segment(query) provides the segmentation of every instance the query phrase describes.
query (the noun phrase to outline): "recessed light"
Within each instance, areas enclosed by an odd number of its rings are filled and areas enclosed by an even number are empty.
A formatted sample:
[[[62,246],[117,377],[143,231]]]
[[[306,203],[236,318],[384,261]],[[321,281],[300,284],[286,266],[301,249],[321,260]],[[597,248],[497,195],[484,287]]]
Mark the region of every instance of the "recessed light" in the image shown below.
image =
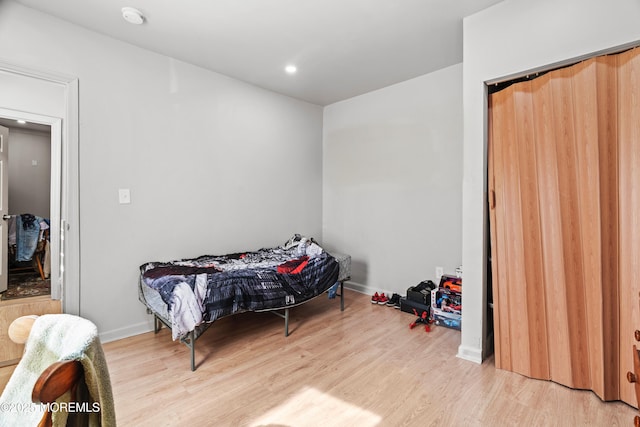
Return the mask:
[[[20,119],[16,120],[18,124],[26,124],[26,121],[24,120],[23,120]]]
[[[289,65],[285,67],[285,71],[289,74],[293,74],[296,73],[297,69],[298,68],[294,65]]]
[[[134,24],[139,25],[143,23],[145,19],[141,12],[135,8],[129,7],[124,7],[121,9],[123,18],[128,22]]]

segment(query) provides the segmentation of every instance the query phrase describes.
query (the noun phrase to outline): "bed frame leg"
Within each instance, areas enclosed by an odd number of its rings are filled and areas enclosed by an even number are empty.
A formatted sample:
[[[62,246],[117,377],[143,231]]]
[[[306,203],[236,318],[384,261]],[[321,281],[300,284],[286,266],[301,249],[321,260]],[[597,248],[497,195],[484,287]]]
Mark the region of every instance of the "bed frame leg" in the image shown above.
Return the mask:
[[[284,320],[285,318],[285,337],[288,337],[289,335],[289,308],[286,308],[285,311]]]
[[[154,333],[158,333],[162,327],[162,324],[156,315],[154,313]]]
[[[341,281],[340,284],[340,301],[341,311],[344,311],[344,281]]]
[[[189,348],[190,346],[191,366],[191,370],[192,372],[196,370],[195,363],[195,332],[193,329],[190,333],[190,343]]]

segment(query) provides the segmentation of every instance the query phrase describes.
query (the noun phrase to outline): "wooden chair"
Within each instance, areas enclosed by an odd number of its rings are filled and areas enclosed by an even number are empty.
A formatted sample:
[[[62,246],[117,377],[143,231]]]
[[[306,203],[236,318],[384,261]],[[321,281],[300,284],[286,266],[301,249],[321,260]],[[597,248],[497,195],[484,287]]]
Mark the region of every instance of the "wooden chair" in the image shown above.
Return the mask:
[[[40,376],[33,388],[32,397],[32,402],[37,403],[52,404],[66,392],[71,392],[71,401],[77,401],[81,400],[79,396],[79,389],[84,382],[84,373],[82,365],[79,361],[72,360],[66,361],[56,362],[48,367]],[[70,413],[67,422],[67,426],[77,426],[86,425],[80,420],[82,413]],[[38,425],[38,427],[52,427],[52,414],[48,409]]]

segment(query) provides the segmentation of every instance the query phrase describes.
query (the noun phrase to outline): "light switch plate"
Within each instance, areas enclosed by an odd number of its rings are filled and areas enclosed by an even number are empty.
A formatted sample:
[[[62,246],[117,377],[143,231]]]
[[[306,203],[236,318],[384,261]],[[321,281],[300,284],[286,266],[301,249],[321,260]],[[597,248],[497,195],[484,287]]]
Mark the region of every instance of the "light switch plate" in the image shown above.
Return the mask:
[[[131,203],[130,194],[130,190],[128,189],[119,189],[119,203],[122,204],[129,204]]]

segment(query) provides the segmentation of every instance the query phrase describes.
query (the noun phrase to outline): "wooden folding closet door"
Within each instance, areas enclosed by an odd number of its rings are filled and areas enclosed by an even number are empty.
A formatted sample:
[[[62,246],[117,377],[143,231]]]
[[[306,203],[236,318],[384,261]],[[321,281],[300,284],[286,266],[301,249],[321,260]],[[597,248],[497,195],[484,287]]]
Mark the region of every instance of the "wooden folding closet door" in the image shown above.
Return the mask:
[[[628,350],[635,342],[633,338],[635,330],[640,323],[637,300],[640,283],[640,47],[618,55],[619,121],[619,178],[620,198],[619,221],[620,227],[619,260],[620,339],[622,343],[619,356],[620,364],[619,379],[623,400],[632,405],[636,405],[632,384],[627,383],[625,376],[628,370],[633,370],[632,352]]]
[[[494,312],[495,358],[497,367],[535,378],[551,380],[575,388],[592,390],[604,400],[622,399],[634,405],[634,396],[624,377],[631,364],[634,319],[638,319],[632,296],[637,295],[640,264],[638,219],[640,214],[640,88],[637,82],[640,74],[638,49],[621,54],[598,57],[518,83],[489,95],[489,185]]]

